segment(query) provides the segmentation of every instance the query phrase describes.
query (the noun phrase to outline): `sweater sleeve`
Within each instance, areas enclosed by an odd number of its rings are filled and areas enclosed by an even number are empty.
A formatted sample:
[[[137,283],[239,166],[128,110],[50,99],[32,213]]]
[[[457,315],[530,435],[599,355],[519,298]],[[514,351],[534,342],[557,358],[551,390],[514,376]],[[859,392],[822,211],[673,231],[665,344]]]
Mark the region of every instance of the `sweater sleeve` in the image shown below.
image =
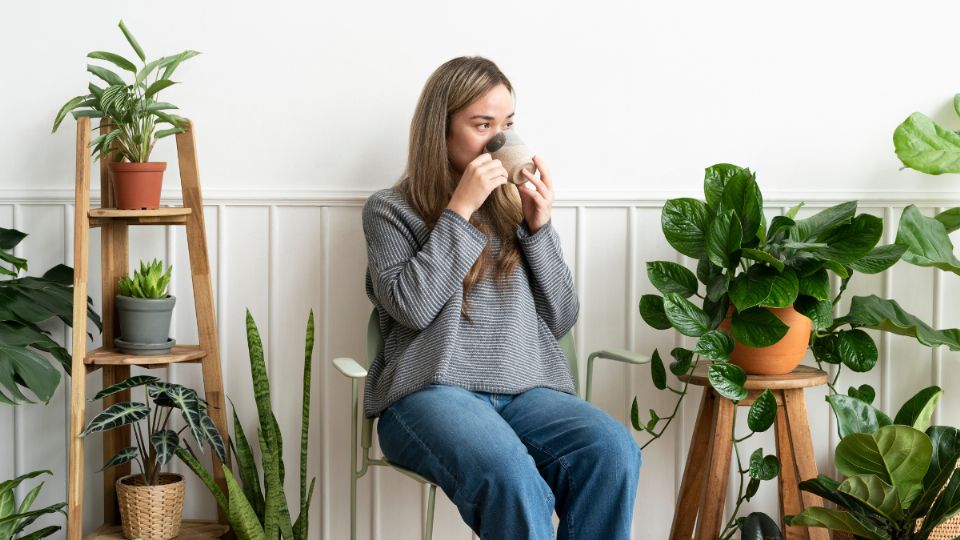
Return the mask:
[[[576,322],[579,312],[579,302],[570,270],[563,258],[559,238],[550,220],[532,235],[525,221],[520,223],[517,228],[517,235],[532,276],[532,289],[537,313],[544,321],[555,337],[559,338],[568,332]]]
[[[375,296],[387,312],[402,325],[421,331],[430,324],[457,290],[486,245],[487,239],[483,232],[452,210],[444,209],[427,241],[420,248],[402,211],[390,202],[372,197],[363,207],[363,227],[367,245],[368,268]]]

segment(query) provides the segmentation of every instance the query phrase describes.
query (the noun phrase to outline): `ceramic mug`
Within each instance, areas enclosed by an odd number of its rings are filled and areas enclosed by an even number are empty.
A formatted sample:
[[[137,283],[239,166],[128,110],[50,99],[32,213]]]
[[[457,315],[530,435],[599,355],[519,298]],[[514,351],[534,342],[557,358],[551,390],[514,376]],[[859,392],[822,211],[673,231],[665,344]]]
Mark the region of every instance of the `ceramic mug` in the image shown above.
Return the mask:
[[[508,180],[517,185],[522,185],[528,181],[522,173],[522,169],[527,169],[531,174],[535,174],[537,169],[532,159],[535,155],[522,141],[515,131],[508,130],[497,133],[485,146],[485,150],[490,153],[493,159],[499,159],[508,173]]]

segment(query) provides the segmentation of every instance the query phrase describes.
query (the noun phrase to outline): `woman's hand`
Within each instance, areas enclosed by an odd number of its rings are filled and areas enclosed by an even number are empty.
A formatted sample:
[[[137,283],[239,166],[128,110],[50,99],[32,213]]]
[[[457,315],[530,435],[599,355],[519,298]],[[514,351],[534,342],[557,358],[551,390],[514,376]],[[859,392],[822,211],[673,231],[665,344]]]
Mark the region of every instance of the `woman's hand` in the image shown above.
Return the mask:
[[[447,207],[469,220],[473,213],[480,208],[492,191],[499,186],[507,183],[507,172],[500,160],[493,159],[489,153],[483,153],[467,165]]]
[[[522,203],[523,214],[531,234],[535,234],[540,228],[550,220],[553,200],[555,195],[550,173],[539,156],[534,156],[533,161],[539,173],[540,179],[524,168],[521,173],[536,187],[535,191],[527,188],[525,184],[517,187],[519,192]]]

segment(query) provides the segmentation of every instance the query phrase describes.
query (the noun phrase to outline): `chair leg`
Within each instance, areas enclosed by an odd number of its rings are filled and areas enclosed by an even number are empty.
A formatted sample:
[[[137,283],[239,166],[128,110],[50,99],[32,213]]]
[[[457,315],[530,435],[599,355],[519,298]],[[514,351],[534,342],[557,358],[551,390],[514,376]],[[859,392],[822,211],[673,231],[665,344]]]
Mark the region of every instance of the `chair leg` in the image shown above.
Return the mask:
[[[780,472],[778,476],[778,482],[780,498],[780,511],[781,525],[786,540],[806,540],[806,529],[802,527],[786,527],[783,521],[784,516],[797,514],[801,512],[802,508],[797,476],[796,460],[790,435],[786,413],[783,406],[778,406],[775,424],[776,445],[777,453],[781,463]]]
[[[784,393],[784,402],[786,410],[786,415],[796,460],[798,476],[801,480],[815,478],[818,474],[805,403],[803,389],[786,389]],[[815,506],[823,506],[823,499],[811,493],[802,492],[802,502],[804,508]],[[809,528],[808,530],[811,540],[829,540],[829,534],[826,529],[818,528]]]
[[[429,489],[427,514],[423,534],[424,540],[431,540],[432,538],[436,493],[436,484],[430,484]]]
[[[703,501],[697,533],[698,540],[715,540],[719,534],[723,524],[723,514],[730,469],[732,446],[732,439],[731,434],[736,406],[733,402],[725,398],[717,397],[713,424],[714,429],[711,435],[709,458],[703,495]],[[712,389],[704,390],[713,393]]]
[[[694,427],[683,476],[670,535],[670,540],[690,540],[700,506],[705,476],[705,469],[704,465],[708,457],[707,452],[709,445],[713,419],[717,399],[715,394],[705,389],[702,398],[696,422]]]

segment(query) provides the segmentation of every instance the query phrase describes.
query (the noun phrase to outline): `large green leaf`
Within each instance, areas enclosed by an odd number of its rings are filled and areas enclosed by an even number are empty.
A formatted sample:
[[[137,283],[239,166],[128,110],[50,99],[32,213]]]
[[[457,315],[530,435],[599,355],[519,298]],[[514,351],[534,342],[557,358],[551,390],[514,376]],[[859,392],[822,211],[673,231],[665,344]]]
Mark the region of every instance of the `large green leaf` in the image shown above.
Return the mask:
[[[12,399],[6,397],[0,391],[0,401],[10,404],[32,401],[20,391],[19,386],[23,386],[28,389],[41,401],[46,403],[54,396],[61,377],[59,371],[53,367],[47,359],[37,352],[29,348],[0,344],[0,385],[10,393]]]
[[[101,470],[105,470],[111,467],[123,464],[133,460],[139,455],[139,449],[135,446],[131,446],[123,449],[118,452],[109,460],[104,465]]]
[[[783,271],[775,275],[771,283],[770,291],[767,297],[759,304],[761,307],[776,308],[783,308],[791,306],[797,298],[799,293],[799,282],[796,274],[791,268],[785,268]]]
[[[202,452],[204,443],[207,439],[201,425],[201,407],[198,395],[195,390],[180,385],[172,384],[168,384],[161,387],[161,392],[165,394],[174,404],[174,406],[180,410],[182,419],[189,428]]]
[[[148,407],[142,403],[130,402],[121,402],[110,406],[94,417],[81,434],[82,437],[90,433],[106,431],[120,426],[130,424],[147,417],[150,411]]]
[[[745,311],[734,313],[731,323],[732,332],[736,340],[751,347],[766,347],[774,344],[784,337],[790,328],[768,309],[756,307]]]
[[[639,305],[639,311],[642,318],[646,323],[652,327],[660,330],[664,330],[672,328],[672,326],[664,311],[663,298],[657,295],[648,294],[642,296]]]
[[[736,177],[752,177],[753,173],[749,169],[730,164],[719,163],[705,169],[704,188],[705,199],[710,208],[717,210],[721,205],[725,188],[730,179]]]
[[[150,442],[157,455],[157,464],[162,467],[173,457],[175,450],[179,445],[179,437],[175,431],[171,430],[163,430],[154,433],[150,438]]]
[[[131,32],[127,28],[122,19],[119,23],[119,27],[124,35],[128,42],[134,50],[141,61],[145,61],[145,54],[142,48],[137,41]]]
[[[811,319],[814,330],[822,330],[830,327],[833,323],[833,303],[829,300],[821,300],[819,301],[812,297],[800,294],[794,303],[794,307],[797,311]]]
[[[223,469],[228,490],[228,515],[232,530],[240,540],[266,540],[277,537],[269,536],[262,527],[252,507],[245,497],[242,489],[234,478],[230,470],[224,464]]]
[[[27,234],[15,229],[9,229],[0,227],[0,250],[13,250],[27,235]]]
[[[944,225],[947,232],[950,233],[960,229],[960,207],[956,207],[944,211],[936,215],[935,219],[939,221]]]
[[[912,114],[896,128],[893,139],[896,153],[905,166],[929,174],[955,173],[960,172],[960,135],[944,128],[922,113],[917,112]]]
[[[907,248],[905,245],[893,244],[875,247],[871,252],[857,260],[850,263],[849,266],[854,270],[866,274],[876,274],[884,271],[891,267],[900,260]]]
[[[661,218],[662,230],[668,242],[675,249],[682,254],[695,259],[706,258],[705,236],[710,222],[710,209],[701,201],[690,198],[669,199],[664,205]]]
[[[748,413],[748,427],[754,432],[765,432],[772,426],[777,414],[777,405],[775,397],[768,388],[759,395],[751,406]]]
[[[940,497],[936,500],[927,514],[927,518],[922,527],[921,534],[928,532],[954,515],[960,512],[960,469],[954,470],[946,487]]]
[[[960,275],[960,262],[954,254],[954,247],[944,224],[936,219],[924,216],[915,205],[910,205],[904,210],[899,224],[896,243],[907,247],[906,251],[902,254],[902,259],[914,265],[929,267],[933,267]]]
[[[881,427],[894,423],[885,413],[859,399],[841,394],[834,394],[826,397],[836,416],[839,435],[842,439],[854,434],[864,434],[869,435],[874,433]]]
[[[744,518],[740,530],[740,540],[783,540],[783,536],[776,522],[768,516],[760,512],[753,512]]]
[[[955,351],[960,350],[960,329],[936,330],[914,316],[906,312],[896,301],[880,298],[873,295],[865,297],[854,296],[851,301],[850,311],[845,320],[853,326],[871,328],[906,336],[915,337],[920,343],[929,347],[944,345]]]
[[[774,267],[778,271],[782,271],[784,268],[784,263],[780,260],[767,252],[756,248],[743,248],[740,252],[741,256],[748,259],[767,263]]]
[[[303,389],[302,390],[300,468],[300,510],[297,518],[293,526],[294,533],[296,540],[307,540],[308,532],[309,506],[312,496],[315,478],[311,480],[309,492],[307,490],[308,445],[309,437],[311,389],[312,358],[315,336],[314,310],[311,309],[308,316],[305,339],[304,352],[304,364],[302,380]]]
[[[232,440],[235,444],[234,453],[236,459],[245,496],[250,503],[262,523],[264,513],[264,499],[258,471],[253,452],[244,431],[235,407],[233,407],[234,435]]]
[[[926,431],[930,424],[931,419],[938,403],[943,395],[943,390],[937,386],[931,386],[920,391],[908,400],[900,409],[897,413],[894,420],[895,424],[908,425],[922,431]]]
[[[95,51],[88,54],[88,58],[100,59],[108,61],[121,68],[136,74],[137,68],[133,63],[120,55],[114,53],[103,51]]]
[[[222,436],[216,426],[211,417],[206,414],[201,414],[200,421],[200,426],[205,438],[210,444],[218,458],[222,462],[226,462],[227,458],[225,444]]]
[[[692,366],[694,353],[690,350],[682,347],[677,347],[671,350],[671,356],[676,360],[669,365],[670,370],[674,375],[679,376],[686,374]],[[658,352],[655,348],[654,354],[658,354]]]
[[[130,377],[120,382],[103,389],[94,396],[90,401],[95,401],[129,389],[161,381],[158,377],[142,375],[139,375]]]
[[[722,208],[727,211],[731,210],[735,211],[736,215],[740,220],[742,238],[745,244],[756,237],[763,221],[763,201],[761,193],[755,179],[755,175],[748,170],[743,174],[737,174],[729,178],[724,188],[722,199]]]
[[[736,253],[740,249],[743,238],[743,233],[740,222],[735,212],[729,209],[718,213],[709,226],[705,240],[707,253],[710,261],[721,267],[728,268],[734,267],[737,261]]]
[[[847,476],[871,474],[875,475],[895,488],[903,506],[907,508],[922,491],[922,482],[932,459],[932,444],[927,434],[908,426],[890,425],[879,428],[874,434],[853,434],[842,439],[836,450],[836,465],[839,472]]]
[[[711,330],[710,325],[710,319],[703,310],[693,304],[682,296],[676,293],[667,293],[664,298],[664,311],[671,324],[676,330],[685,335],[692,337],[698,337]]]
[[[749,473],[750,477],[759,480],[766,481],[771,480],[779,474],[780,468],[780,464],[778,458],[773,455],[764,456],[762,448],[758,448],[752,453],[749,464]]]
[[[825,243],[827,247],[815,250],[814,253],[819,259],[830,260],[844,264],[851,263],[870,253],[879,241],[883,232],[883,226],[882,219],[868,214],[861,214],[852,219],[850,223],[842,224],[835,228],[824,230],[817,238],[817,242]]]
[[[732,351],[734,347],[734,341],[728,334],[716,330],[712,330],[701,336],[694,349],[695,353],[713,360],[729,360]]]
[[[795,241],[804,242],[817,237],[823,232],[850,222],[854,217],[857,207],[857,201],[848,201],[823,210],[814,215],[804,219],[798,220],[790,230],[790,238]]]
[[[788,526],[822,527],[834,531],[842,531],[870,540],[890,540],[891,536],[886,531],[866,520],[862,520],[848,511],[834,510],[818,507],[807,507],[800,514],[785,516],[784,520]]]
[[[892,485],[888,484],[876,475],[869,474],[849,477],[840,485],[839,490],[857,499],[892,522],[897,522],[903,518],[904,512],[897,492]]]
[[[743,387],[747,377],[745,372],[739,367],[733,364],[727,363],[712,363],[708,369],[708,380],[716,392],[723,397],[734,401],[738,401],[747,397],[748,391]]]
[[[874,367],[878,359],[878,350],[872,338],[865,331],[858,329],[847,331],[841,331],[837,333],[837,351],[843,364],[855,372],[868,372]]]
[[[770,296],[771,290],[778,275],[776,270],[764,265],[755,264],[750,266],[748,270],[734,278],[730,285],[729,294],[731,301],[736,307],[738,311],[744,311],[761,304]]]
[[[923,480],[923,493],[914,502],[910,509],[910,516],[925,516],[955,471],[958,459],[960,459],[960,432],[957,428],[942,426],[934,426],[927,429],[926,433],[930,437],[933,448],[933,455],[930,466]]]
[[[807,276],[799,277],[799,289],[798,294],[806,295],[821,301],[830,299],[830,286],[829,277],[826,270],[822,268]]]
[[[687,298],[697,293],[698,286],[696,277],[690,270],[679,264],[667,261],[655,261],[646,263],[647,273],[648,277],[653,285],[663,294],[670,293],[677,293]]]

